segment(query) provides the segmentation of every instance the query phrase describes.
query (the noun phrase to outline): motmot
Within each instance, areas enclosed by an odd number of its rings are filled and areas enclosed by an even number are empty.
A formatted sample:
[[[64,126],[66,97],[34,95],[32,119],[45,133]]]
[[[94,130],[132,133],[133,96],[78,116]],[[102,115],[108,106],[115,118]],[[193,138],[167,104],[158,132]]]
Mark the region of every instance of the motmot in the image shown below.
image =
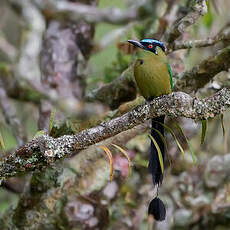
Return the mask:
[[[169,62],[165,53],[166,49],[164,43],[158,40],[146,38],[139,41],[133,40],[128,40],[128,42],[138,48],[138,57],[134,65],[134,75],[136,83],[139,89],[142,96],[148,101],[159,96],[172,93],[173,88],[172,71]],[[152,140],[151,139],[150,151],[150,155],[148,169],[152,176],[153,184],[158,186],[162,184],[163,178],[163,173],[161,167],[158,153],[157,149]],[[164,124],[165,116],[161,116],[152,119],[151,135],[155,140],[161,151],[162,158],[164,164],[165,158],[165,153],[164,142],[162,139],[162,135],[164,138]],[[151,201],[148,212],[154,216],[156,220],[164,220],[166,212],[163,202],[157,197]],[[158,135],[160,131],[161,135]]]

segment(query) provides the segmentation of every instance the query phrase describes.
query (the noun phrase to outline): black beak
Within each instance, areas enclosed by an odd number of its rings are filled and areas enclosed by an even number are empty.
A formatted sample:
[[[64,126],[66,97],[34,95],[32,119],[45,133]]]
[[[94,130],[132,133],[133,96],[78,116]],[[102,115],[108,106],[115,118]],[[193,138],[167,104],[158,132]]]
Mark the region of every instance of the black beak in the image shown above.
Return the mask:
[[[137,47],[144,49],[144,46],[138,41],[132,40],[128,40],[128,42]]]

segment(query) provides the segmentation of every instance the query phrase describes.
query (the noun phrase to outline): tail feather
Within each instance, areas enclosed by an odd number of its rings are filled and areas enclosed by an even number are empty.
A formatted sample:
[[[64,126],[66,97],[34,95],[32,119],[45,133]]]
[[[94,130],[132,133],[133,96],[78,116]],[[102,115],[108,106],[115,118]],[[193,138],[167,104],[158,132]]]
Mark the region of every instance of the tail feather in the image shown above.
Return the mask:
[[[165,206],[163,202],[160,198],[156,197],[150,202],[148,210],[148,215],[152,215],[156,221],[161,221],[165,220],[166,214],[166,210]]]
[[[162,183],[163,177],[163,176],[158,155],[157,150],[153,142],[151,140],[150,152],[150,156],[148,168],[150,173],[151,173],[154,186],[155,184],[159,185]],[[151,135],[156,141],[160,149],[162,154],[163,161],[164,163],[165,155],[165,150],[164,143],[161,138],[160,135],[153,129],[157,129],[164,137],[164,127],[160,124],[164,124],[164,122],[165,116],[161,116],[152,119],[152,124]]]

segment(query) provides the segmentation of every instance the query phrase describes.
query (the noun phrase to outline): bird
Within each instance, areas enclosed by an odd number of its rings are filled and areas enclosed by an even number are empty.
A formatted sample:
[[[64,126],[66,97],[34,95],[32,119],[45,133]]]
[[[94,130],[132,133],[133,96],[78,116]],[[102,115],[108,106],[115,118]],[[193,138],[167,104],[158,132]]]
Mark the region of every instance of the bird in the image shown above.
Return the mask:
[[[173,89],[173,85],[172,72],[168,59],[165,53],[166,49],[164,43],[158,40],[149,38],[146,38],[139,41],[135,40],[128,40],[129,43],[138,48],[137,59],[134,65],[134,75],[136,83],[139,89],[141,95],[148,101],[160,96],[172,93]],[[152,177],[153,186],[157,185],[157,189],[162,184],[163,178],[163,171],[161,167],[158,153],[157,149],[152,140],[151,139],[150,151],[150,155],[148,169]],[[162,158],[164,164],[165,158],[165,151],[164,142],[162,139],[162,135],[164,138],[164,126],[165,116],[164,115],[152,119],[151,135],[155,140],[161,151]],[[166,212],[163,202],[157,197],[151,201],[148,212],[154,216],[156,220],[164,221]],[[159,131],[161,134],[160,136]]]

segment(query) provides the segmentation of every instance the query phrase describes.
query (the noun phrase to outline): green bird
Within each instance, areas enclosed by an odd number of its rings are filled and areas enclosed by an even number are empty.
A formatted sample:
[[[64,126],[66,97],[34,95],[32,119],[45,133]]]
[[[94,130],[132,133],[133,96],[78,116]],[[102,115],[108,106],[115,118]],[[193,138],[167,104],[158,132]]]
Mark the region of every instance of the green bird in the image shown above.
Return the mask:
[[[164,45],[161,41],[153,39],[144,39],[140,41],[128,40],[128,42],[139,48],[138,57],[134,65],[134,75],[136,82],[141,94],[145,97],[146,100],[151,100],[156,97],[167,94],[171,93],[173,89],[172,72],[165,51],[166,49]],[[161,185],[163,179],[163,175],[158,154],[156,147],[151,140],[150,152],[150,156],[148,168],[152,176],[153,184],[158,186]],[[162,157],[164,162],[165,158],[165,154],[164,143],[161,137],[158,132],[160,132],[164,137],[164,127],[160,124],[164,124],[165,116],[160,116],[162,117],[152,118],[152,124],[151,135],[157,143],[161,151]],[[149,206],[149,214],[153,214],[156,220],[165,220],[165,208],[163,202],[157,197],[153,199]]]

